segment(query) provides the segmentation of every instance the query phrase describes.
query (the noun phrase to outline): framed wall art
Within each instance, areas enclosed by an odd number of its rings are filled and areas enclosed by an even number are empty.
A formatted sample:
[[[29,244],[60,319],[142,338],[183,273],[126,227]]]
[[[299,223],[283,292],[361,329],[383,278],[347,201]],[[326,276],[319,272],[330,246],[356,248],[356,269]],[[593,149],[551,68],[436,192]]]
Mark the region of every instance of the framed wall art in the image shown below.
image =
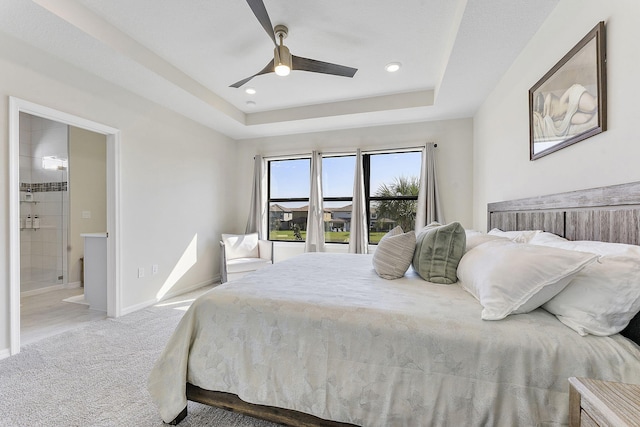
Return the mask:
[[[530,152],[530,160],[534,160],[595,135],[606,130],[606,73],[605,26],[604,22],[600,22],[569,52],[529,90]]]

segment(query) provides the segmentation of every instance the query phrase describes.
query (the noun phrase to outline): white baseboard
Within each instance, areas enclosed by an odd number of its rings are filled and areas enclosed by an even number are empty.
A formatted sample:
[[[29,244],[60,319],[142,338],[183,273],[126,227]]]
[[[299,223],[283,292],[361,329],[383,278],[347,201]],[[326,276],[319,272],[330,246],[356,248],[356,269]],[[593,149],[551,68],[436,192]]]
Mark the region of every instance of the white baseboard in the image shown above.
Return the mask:
[[[7,358],[11,355],[10,350],[11,349],[3,349],[1,350],[0,351],[0,360]]]
[[[64,287],[66,289],[78,288],[82,287],[82,285],[80,281],[76,281],[76,282],[67,283]]]
[[[41,294],[53,291],[64,289],[81,288],[81,282],[77,281],[79,282],[74,282],[66,284],[59,284],[31,290],[22,292],[20,293],[20,297],[27,297]]]
[[[59,285],[55,285],[22,292],[20,293],[20,297],[27,297],[41,294],[53,291],[64,289],[64,285],[60,284]]]
[[[126,315],[143,309],[151,306],[157,303],[156,299],[137,304],[127,307],[123,307],[121,311],[121,316],[125,316]]]
[[[174,292],[170,292],[166,294],[163,298],[150,300],[121,309],[121,316],[132,313],[136,311],[141,310],[154,305],[161,301],[169,299],[201,288],[207,286],[220,282],[220,276],[212,278],[213,279],[198,283]]]

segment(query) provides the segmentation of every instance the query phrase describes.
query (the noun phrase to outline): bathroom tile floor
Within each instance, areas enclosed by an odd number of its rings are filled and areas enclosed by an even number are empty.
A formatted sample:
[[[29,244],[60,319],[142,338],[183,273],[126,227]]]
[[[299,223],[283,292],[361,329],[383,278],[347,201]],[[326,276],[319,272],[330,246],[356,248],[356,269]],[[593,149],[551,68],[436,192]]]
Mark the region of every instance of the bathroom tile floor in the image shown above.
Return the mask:
[[[58,334],[75,328],[87,322],[106,318],[106,313],[89,309],[87,305],[65,302],[63,300],[83,293],[83,288],[73,288],[52,291],[36,295],[21,298],[21,317],[20,321],[21,331],[20,341],[22,346],[50,336]]]
[[[62,333],[80,326],[87,322],[106,318],[106,313],[89,309],[87,305],[62,301],[83,294],[83,288],[71,288],[58,290],[36,295],[21,298],[21,334],[20,338],[21,346],[44,338]],[[157,306],[167,306],[179,310],[185,311],[198,296],[214,287],[211,285],[159,302]]]

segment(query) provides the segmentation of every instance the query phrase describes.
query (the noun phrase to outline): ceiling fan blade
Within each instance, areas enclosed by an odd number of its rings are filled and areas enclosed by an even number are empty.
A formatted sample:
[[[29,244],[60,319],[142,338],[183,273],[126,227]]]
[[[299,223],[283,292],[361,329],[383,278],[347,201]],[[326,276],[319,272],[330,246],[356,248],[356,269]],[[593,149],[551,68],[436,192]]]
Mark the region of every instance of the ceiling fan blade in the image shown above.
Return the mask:
[[[257,19],[262,26],[270,37],[277,47],[277,42],[275,37],[274,28],[271,22],[265,6],[263,0],[247,0],[247,2]]]
[[[274,72],[274,64],[273,60],[270,60],[269,62],[262,70],[255,74],[251,76],[237,82],[229,86],[230,87],[238,88],[240,87],[249,81],[253,78],[260,75],[269,73]]]
[[[358,70],[355,68],[315,60],[306,58],[298,57],[292,54],[292,62],[293,70],[299,70],[320,73],[349,77],[353,77]]]

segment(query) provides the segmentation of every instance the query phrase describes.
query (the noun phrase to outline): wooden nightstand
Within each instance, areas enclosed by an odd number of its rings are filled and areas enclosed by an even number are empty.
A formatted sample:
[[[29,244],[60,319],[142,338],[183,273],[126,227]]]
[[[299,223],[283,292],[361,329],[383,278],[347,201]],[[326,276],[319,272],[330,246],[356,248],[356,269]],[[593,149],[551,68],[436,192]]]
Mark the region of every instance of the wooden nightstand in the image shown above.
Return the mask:
[[[569,378],[570,392],[569,427],[586,426],[610,426],[614,427],[633,426],[640,426],[640,385],[635,385],[581,378]]]

